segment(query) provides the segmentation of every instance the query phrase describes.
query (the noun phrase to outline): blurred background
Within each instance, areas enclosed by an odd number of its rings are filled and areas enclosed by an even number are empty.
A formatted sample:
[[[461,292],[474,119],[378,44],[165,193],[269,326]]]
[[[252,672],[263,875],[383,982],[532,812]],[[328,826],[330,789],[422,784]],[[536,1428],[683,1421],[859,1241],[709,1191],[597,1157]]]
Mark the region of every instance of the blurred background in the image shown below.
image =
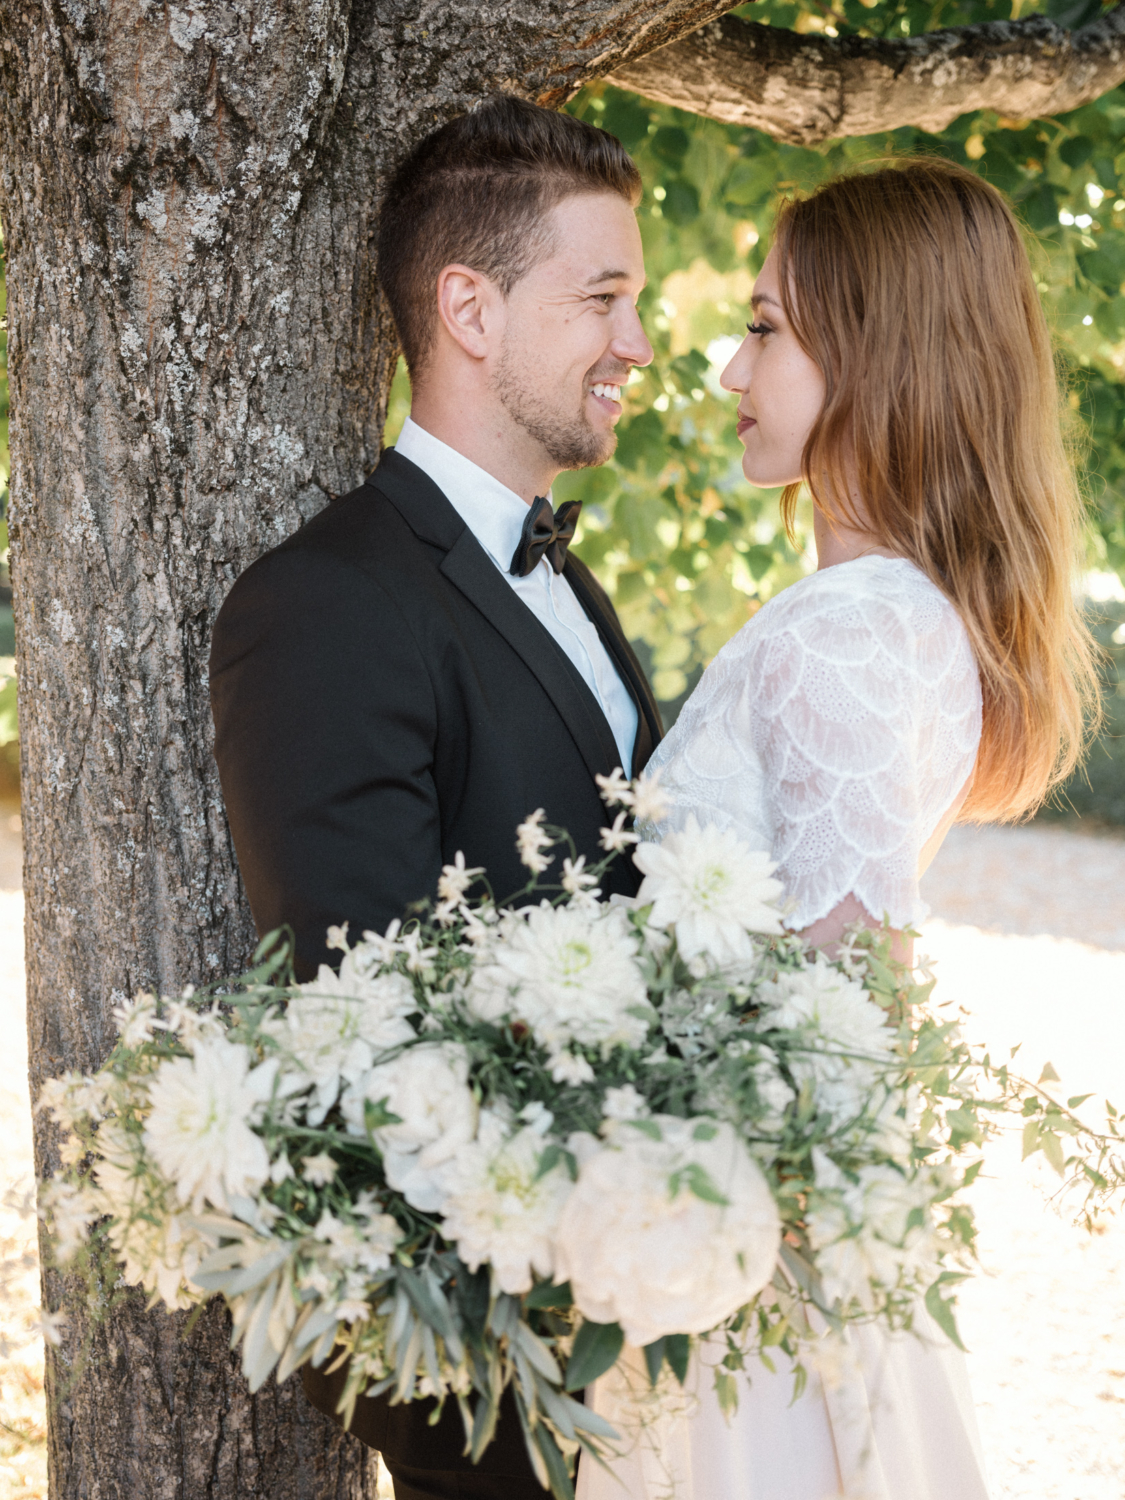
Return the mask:
[[[1081,599],[1103,649],[1104,727],[1083,766],[1030,825],[1017,829],[955,829],[923,885],[934,912],[920,947],[936,958],[944,993],[966,1010],[971,1037],[1001,1048],[1023,1041],[1028,1071],[1050,1058],[1070,1088],[1125,1097],[1125,467],[1125,89],[1050,121],[967,114],[939,136],[909,129],[802,150],[754,131],[714,123],[600,84],[582,92],[568,108],[616,134],[637,159],[646,185],[640,216],[650,280],[639,306],[657,358],[627,386],[617,457],[603,468],[562,476],[554,497],[585,502],[577,547],[605,584],[649,672],[669,725],[712,655],[775,593],[814,567],[807,502],[799,511],[796,548],[780,528],[777,492],[753,490],[742,476],[731,401],[717,378],[743,334],[751,285],[768,247],[778,197],[809,189],[841,169],[891,153],[935,152],[976,170],[1011,196],[1024,224],[1063,379],[1068,429],[1090,511]],[[974,1192],[982,1229],[983,1275],[964,1292],[962,1317],[996,1500],[1121,1500],[1125,1493],[1125,1294],[1120,1273],[1125,1238],[1116,1223],[1090,1237],[1044,1205],[1052,1185],[1020,1169],[1017,1149],[998,1144]],[[7,557],[7,335],[0,324],[0,1498],[46,1496],[41,1349],[34,1325],[38,1277],[30,1199],[30,1140],[23,1013],[17,678]],[[760,0],[733,13],[803,33],[900,37],[947,26],[1020,17],[1024,0]],[[1097,18],[1101,0],[1053,0],[1037,8],[1070,29]],[[393,389],[386,441],[394,442],[408,408],[409,390],[401,367]]]

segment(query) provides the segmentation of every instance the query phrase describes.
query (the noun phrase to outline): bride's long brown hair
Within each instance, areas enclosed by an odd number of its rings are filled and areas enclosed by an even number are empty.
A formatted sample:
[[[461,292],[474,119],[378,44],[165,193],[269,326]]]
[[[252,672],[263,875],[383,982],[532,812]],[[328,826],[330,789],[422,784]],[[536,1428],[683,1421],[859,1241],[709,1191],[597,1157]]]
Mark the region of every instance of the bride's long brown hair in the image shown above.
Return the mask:
[[[983,729],[973,785],[961,816],[984,820],[1017,818],[1032,811],[1079,760],[1096,699],[1095,649],[1074,598],[1084,513],[1062,431],[1062,403],[1049,334],[1019,227],[1001,193],[967,170],[936,159],[908,159],[889,167],[837,179],[780,210],[775,241],[784,307],[801,345],[824,373],[827,399],[803,450],[803,474],[814,501],[831,519],[858,524],[847,497],[855,486],[872,528],[891,550],[918,565],[957,607],[974,648],[983,688]],[[798,485],[783,495],[783,513],[790,528]]]

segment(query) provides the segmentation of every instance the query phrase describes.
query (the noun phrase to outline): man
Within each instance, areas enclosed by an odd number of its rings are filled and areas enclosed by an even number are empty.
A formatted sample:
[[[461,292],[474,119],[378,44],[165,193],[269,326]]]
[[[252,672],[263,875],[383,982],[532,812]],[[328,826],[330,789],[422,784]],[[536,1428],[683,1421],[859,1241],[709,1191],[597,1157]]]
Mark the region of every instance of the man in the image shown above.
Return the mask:
[[[604,462],[614,450],[622,382],[653,357],[634,305],[645,280],[634,210],[641,191],[637,168],[614,138],[574,119],[503,97],[434,133],[402,164],[380,213],[379,270],[412,376],[412,416],[367,483],[326,509],[237,580],[216,623],[211,663],[216,752],[240,866],[258,929],[292,926],[302,977],[328,958],[324,937],[330,923],[381,930],[413,902],[435,894],[440,868],[462,850],[469,865],[484,867],[500,900],[526,884],[515,848],[515,826],[539,806],[593,860],[605,814],[594,778],[619,766],[639,773],[662,733],[654,699],[605,594],[567,548],[575,515],[553,517],[546,497],[559,471]],[[404,1406],[363,1399],[352,1430],[383,1453],[401,1500],[478,1496],[524,1500],[540,1495],[511,1405],[478,1467],[464,1458],[461,1418],[452,1406],[429,1428],[430,1402]],[[306,1391],[321,1409],[333,1412],[342,1377],[305,1370]],[[602,888],[631,894],[638,884],[630,862],[618,859]]]

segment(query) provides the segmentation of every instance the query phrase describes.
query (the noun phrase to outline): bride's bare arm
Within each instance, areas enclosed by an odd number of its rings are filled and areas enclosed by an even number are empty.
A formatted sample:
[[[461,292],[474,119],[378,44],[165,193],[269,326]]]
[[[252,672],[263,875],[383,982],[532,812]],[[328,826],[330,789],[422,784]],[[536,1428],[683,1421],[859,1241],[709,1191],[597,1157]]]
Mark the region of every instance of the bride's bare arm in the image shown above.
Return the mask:
[[[829,958],[836,956],[845,928],[859,922],[875,931],[881,925],[853,894],[849,894],[829,913],[803,930],[802,935],[806,940],[810,949],[822,949]],[[903,963],[913,964],[913,944],[900,930],[892,929],[892,956]]]

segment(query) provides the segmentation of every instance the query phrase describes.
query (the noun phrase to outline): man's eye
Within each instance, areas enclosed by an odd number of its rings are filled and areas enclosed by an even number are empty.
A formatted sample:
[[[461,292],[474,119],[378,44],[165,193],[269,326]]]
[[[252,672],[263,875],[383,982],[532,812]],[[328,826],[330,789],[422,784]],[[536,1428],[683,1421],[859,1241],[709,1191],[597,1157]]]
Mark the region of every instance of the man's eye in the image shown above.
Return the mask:
[[[614,298],[614,294],[610,293],[605,293],[601,294],[594,294],[594,300],[598,301],[604,306],[608,307],[612,302]]]

